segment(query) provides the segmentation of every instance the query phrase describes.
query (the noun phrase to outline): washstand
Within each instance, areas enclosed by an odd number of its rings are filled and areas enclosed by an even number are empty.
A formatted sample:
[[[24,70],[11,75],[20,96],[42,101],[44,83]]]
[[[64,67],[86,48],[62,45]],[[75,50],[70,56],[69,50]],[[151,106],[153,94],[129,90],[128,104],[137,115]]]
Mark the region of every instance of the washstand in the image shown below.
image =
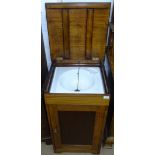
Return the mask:
[[[84,152],[99,153],[101,145],[110,97],[108,89],[108,85],[103,64],[102,64],[106,48],[106,40],[110,9],[110,3],[46,3],[46,11],[48,30],[52,64],[46,83],[44,94],[45,101],[54,149],[55,152]]]

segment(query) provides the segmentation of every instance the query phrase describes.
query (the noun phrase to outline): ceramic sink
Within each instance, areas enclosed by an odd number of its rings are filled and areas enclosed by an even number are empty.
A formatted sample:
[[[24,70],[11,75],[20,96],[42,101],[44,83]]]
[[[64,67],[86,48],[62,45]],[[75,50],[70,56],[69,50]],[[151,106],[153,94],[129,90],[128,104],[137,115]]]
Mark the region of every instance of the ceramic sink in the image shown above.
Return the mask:
[[[102,80],[101,72],[99,67],[56,67],[54,74],[53,80],[50,88],[50,92],[53,93],[75,93],[98,94],[102,94],[105,92]]]

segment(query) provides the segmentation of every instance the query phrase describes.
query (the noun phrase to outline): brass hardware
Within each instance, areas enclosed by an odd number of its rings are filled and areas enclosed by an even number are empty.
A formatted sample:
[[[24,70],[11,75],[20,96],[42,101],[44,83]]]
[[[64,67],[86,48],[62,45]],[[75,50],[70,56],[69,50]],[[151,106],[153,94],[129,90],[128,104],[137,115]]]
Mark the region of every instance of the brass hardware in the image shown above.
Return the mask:
[[[97,57],[93,57],[92,60],[94,61],[98,61],[100,59]]]
[[[63,60],[63,57],[57,57],[56,60],[61,61],[59,60]]]

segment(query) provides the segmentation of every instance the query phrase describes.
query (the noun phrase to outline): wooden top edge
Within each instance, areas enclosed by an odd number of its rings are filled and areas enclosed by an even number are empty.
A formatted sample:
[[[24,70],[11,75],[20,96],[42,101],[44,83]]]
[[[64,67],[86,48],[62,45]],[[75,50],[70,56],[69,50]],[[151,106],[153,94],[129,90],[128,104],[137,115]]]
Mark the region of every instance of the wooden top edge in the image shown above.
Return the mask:
[[[98,63],[65,63],[61,62],[63,63],[55,63],[57,64],[54,66],[61,67],[65,66],[63,67],[70,66],[75,66],[76,67],[80,66],[83,67],[81,66],[86,67],[100,67],[100,64]]]
[[[79,3],[45,3],[46,7],[46,9],[61,9],[65,8],[63,9],[75,8],[73,9],[78,8],[76,9],[80,8],[78,9],[85,8],[96,8],[101,9],[110,8],[111,4],[110,2],[103,2],[89,3],[81,2]]]
[[[98,97],[109,96],[110,98],[110,94],[105,93],[101,94],[89,94],[91,93],[85,94],[80,94],[66,93],[54,93],[44,92],[44,95],[52,97],[75,97],[73,96],[78,97],[76,96],[85,97],[89,97],[87,96],[92,97]]]

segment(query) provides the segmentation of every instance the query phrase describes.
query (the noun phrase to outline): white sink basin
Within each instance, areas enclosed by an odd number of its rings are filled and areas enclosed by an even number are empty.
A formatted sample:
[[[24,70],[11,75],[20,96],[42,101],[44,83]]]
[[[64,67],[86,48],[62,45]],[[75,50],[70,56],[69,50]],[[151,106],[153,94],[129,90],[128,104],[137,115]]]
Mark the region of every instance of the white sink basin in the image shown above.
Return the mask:
[[[101,72],[99,67],[80,67],[80,70],[79,67],[56,67],[54,74],[53,80],[51,84],[50,91],[52,93],[64,93],[83,94],[103,94],[104,92],[104,86],[102,80]],[[79,79],[78,76],[78,68],[79,70]]]
[[[79,68],[79,79],[78,76],[78,67],[77,69],[73,69],[65,72],[60,76],[60,83],[63,88],[69,90],[69,91],[73,91],[77,90],[77,87],[79,91],[84,90],[91,89],[89,88],[93,87],[94,83],[94,77],[92,73],[84,69]]]

